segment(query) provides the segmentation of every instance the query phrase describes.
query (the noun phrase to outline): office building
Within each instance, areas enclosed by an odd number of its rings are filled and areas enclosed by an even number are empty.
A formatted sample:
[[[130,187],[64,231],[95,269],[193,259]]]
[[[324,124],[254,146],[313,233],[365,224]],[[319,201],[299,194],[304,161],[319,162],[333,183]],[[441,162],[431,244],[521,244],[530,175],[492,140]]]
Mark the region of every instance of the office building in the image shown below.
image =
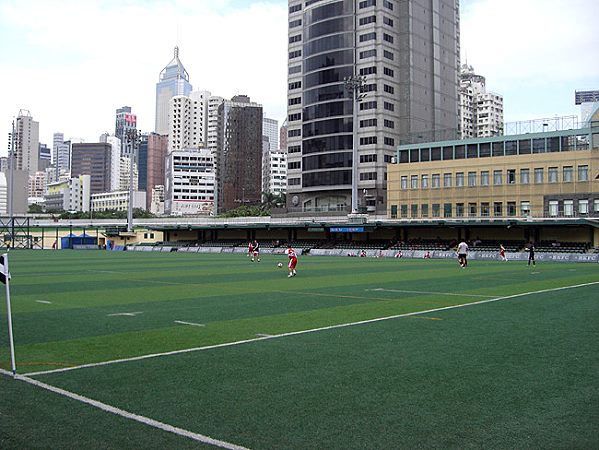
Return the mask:
[[[207,143],[208,117],[208,108],[210,92],[204,91],[193,91],[188,96],[182,95],[175,96],[170,99],[169,104],[168,134],[169,142],[169,151],[196,148],[205,148]]]
[[[359,206],[373,213],[384,213],[386,209],[386,167],[399,143],[437,139],[443,136],[458,137],[459,4],[458,0],[441,0],[433,2],[412,2],[393,0],[332,0],[310,1],[289,0],[288,54],[288,205],[290,211],[347,213],[351,211],[353,186],[360,193]],[[359,90],[355,120],[353,95],[347,90],[345,80],[353,76]],[[352,167],[357,169],[356,181],[352,175]]]
[[[179,216],[188,215],[213,215],[215,203],[215,181],[216,177],[214,165],[214,157],[208,149],[189,149],[187,150],[176,150],[169,152],[166,162],[166,171],[164,193],[164,214]]]
[[[269,151],[275,151],[279,150],[279,133],[278,122],[277,120],[264,117],[263,120],[263,136],[266,136],[269,144]]]
[[[111,172],[112,150],[111,144],[99,142],[101,143],[72,143],[72,153],[71,176],[74,178],[83,175],[90,175],[91,179],[90,184],[91,193],[111,192]]]
[[[165,161],[168,151],[168,136],[153,133],[148,134],[147,155],[147,172],[146,191],[148,194],[146,198],[146,210],[151,210],[154,199],[153,193],[157,186],[161,186],[162,200],[164,197],[165,170]]]
[[[53,133],[53,157],[52,162],[55,168],[56,177],[58,177],[62,174],[70,173],[71,142],[64,140],[64,133]]]
[[[75,211],[86,212],[90,211],[90,182],[91,178],[88,174],[75,177],[48,184],[47,191],[44,196],[45,210],[49,212],[56,211]]]
[[[503,96],[486,91],[486,81],[485,77],[476,74],[472,66],[465,64],[461,66],[459,78],[460,80],[460,128],[461,138],[465,139],[481,137],[500,136],[504,133],[503,104]]]
[[[239,95],[234,97],[229,101],[223,101],[218,108],[218,131],[216,161],[217,189],[217,197],[216,202],[219,213],[245,205],[259,204],[261,200],[262,135],[263,112],[261,106],[256,103],[251,102],[249,97]]]
[[[464,140],[435,142],[398,146],[397,163],[388,165],[388,217],[393,218],[416,219],[454,218],[499,219],[512,218],[599,217],[599,110],[589,125],[583,128]]]
[[[13,149],[14,153],[15,169],[24,171],[31,175],[38,171],[39,155],[39,123],[33,120],[32,116],[28,110],[20,110],[15,123],[15,134],[13,138]]]
[[[125,106],[116,110],[115,135],[121,141],[121,156],[130,156],[133,150],[135,144],[133,141],[133,136],[136,136],[137,130],[137,119],[136,115],[132,113],[132,109],[128,106]]]
[[[91,211],[105,211],[109,210],[114,211],[127,211],[129,203],[129,190],[122,190],[122,191],[95,193],[91,195]],[[144,209],[146,202],[146,193],[143,191],[133,191],[133,208],[137,208]]]
[[[179,58],[179,47],[174,47],[174,57],[164,69],[160,72],[159,81],[156,85],[155,133],[166,136],[169,132],[169,102],[173,96],[188,96],[192,91],[192,86],[189,82],[189,75],[185,69]]]

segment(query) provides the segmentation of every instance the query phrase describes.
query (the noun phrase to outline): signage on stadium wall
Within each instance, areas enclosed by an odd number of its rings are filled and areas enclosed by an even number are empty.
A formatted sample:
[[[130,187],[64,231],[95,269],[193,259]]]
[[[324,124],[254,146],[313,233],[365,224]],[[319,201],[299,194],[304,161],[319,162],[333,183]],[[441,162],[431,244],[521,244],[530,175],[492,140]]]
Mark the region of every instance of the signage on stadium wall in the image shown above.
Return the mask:
[[[329,232],[333,232],[348,233],[346,232],[355,233],[360,233],[365,232],[365,228],[363,227],[331,227]]]

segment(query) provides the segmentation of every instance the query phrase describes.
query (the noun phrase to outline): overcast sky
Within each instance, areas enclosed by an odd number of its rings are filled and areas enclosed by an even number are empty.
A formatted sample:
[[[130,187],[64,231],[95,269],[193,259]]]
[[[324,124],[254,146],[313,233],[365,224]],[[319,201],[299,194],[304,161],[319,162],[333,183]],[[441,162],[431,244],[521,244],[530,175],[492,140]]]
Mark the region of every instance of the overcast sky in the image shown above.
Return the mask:
[[[51,147],[53,132],[63,132],[66,138],[81,138],[94,143],[102,132],[114,132],[115,109],[130,105],[138,118],[138,127],[143,131],[154,130],[155,87],[160,72],[171,59],[175,45],[180,46],[180,58],[189,74],[194,90],[207,90],[224,97],[242,94],[263,105],[265,116],[282,121],[286,115],[287,31],[287,0],[0,0],[0,129],[6,137],[13,119],[21,109],[29,110],[34,119],[40,123],[40,141]],[[599,33],[596,23],[599,16],[599,0],[461,0],[461,39],[462,61],[472,65],[476,72],[487,77],[487,90],[503,95],[506,122],[579,114],[580,108],[574,105],[574,90],[599,89]],[[0,149],[0,154],[6,155],[5,143]]]

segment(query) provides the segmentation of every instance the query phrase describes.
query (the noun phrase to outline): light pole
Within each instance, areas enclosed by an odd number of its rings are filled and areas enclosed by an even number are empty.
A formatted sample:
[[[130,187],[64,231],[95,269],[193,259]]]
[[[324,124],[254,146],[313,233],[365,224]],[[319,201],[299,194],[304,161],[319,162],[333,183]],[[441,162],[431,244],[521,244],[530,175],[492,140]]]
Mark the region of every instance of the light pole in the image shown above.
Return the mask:
[[[14,159],[16,135],[15,122],[13,117],[12,126],[12,131],[10,135],[9,153],[8,162],[10,167],[9,174],[9,185],[10,193],[7,198],[8,204],[8,211],[10,220],[11,232],[10,240],[11,242],[11,246],[14,247]]]
[[[133,202],[134,192],[133,187],[135,154],[137,147],[138,140],[141,133],[135,129],[127,130],[126,136],[131,146],[130,155],[130,167],[129,190],[128,203],[127,226],[127,232],[130,233],[133,231]]]
[[[353,104],[352,135],[353,139],[352,160],[352,201],[351,210],[352,214],[356,214],[358,211],[358,110],[359,104],[366,94],[361,92],[366,81],[366,76],[354,74],[354,75],[345,78],[345,88],[352,94]]]

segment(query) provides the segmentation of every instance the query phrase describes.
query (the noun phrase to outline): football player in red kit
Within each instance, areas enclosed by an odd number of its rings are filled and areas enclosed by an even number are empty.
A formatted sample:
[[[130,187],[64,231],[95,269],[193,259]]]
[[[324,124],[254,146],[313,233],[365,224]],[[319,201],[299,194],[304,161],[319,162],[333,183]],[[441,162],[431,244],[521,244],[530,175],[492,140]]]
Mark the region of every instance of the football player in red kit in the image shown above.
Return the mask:
[[[296,275],[297,256],[295,251],[289,243],[285,252],[288,256],[289,257],[288,270],[289,272],[288,277],[292,277]]]

